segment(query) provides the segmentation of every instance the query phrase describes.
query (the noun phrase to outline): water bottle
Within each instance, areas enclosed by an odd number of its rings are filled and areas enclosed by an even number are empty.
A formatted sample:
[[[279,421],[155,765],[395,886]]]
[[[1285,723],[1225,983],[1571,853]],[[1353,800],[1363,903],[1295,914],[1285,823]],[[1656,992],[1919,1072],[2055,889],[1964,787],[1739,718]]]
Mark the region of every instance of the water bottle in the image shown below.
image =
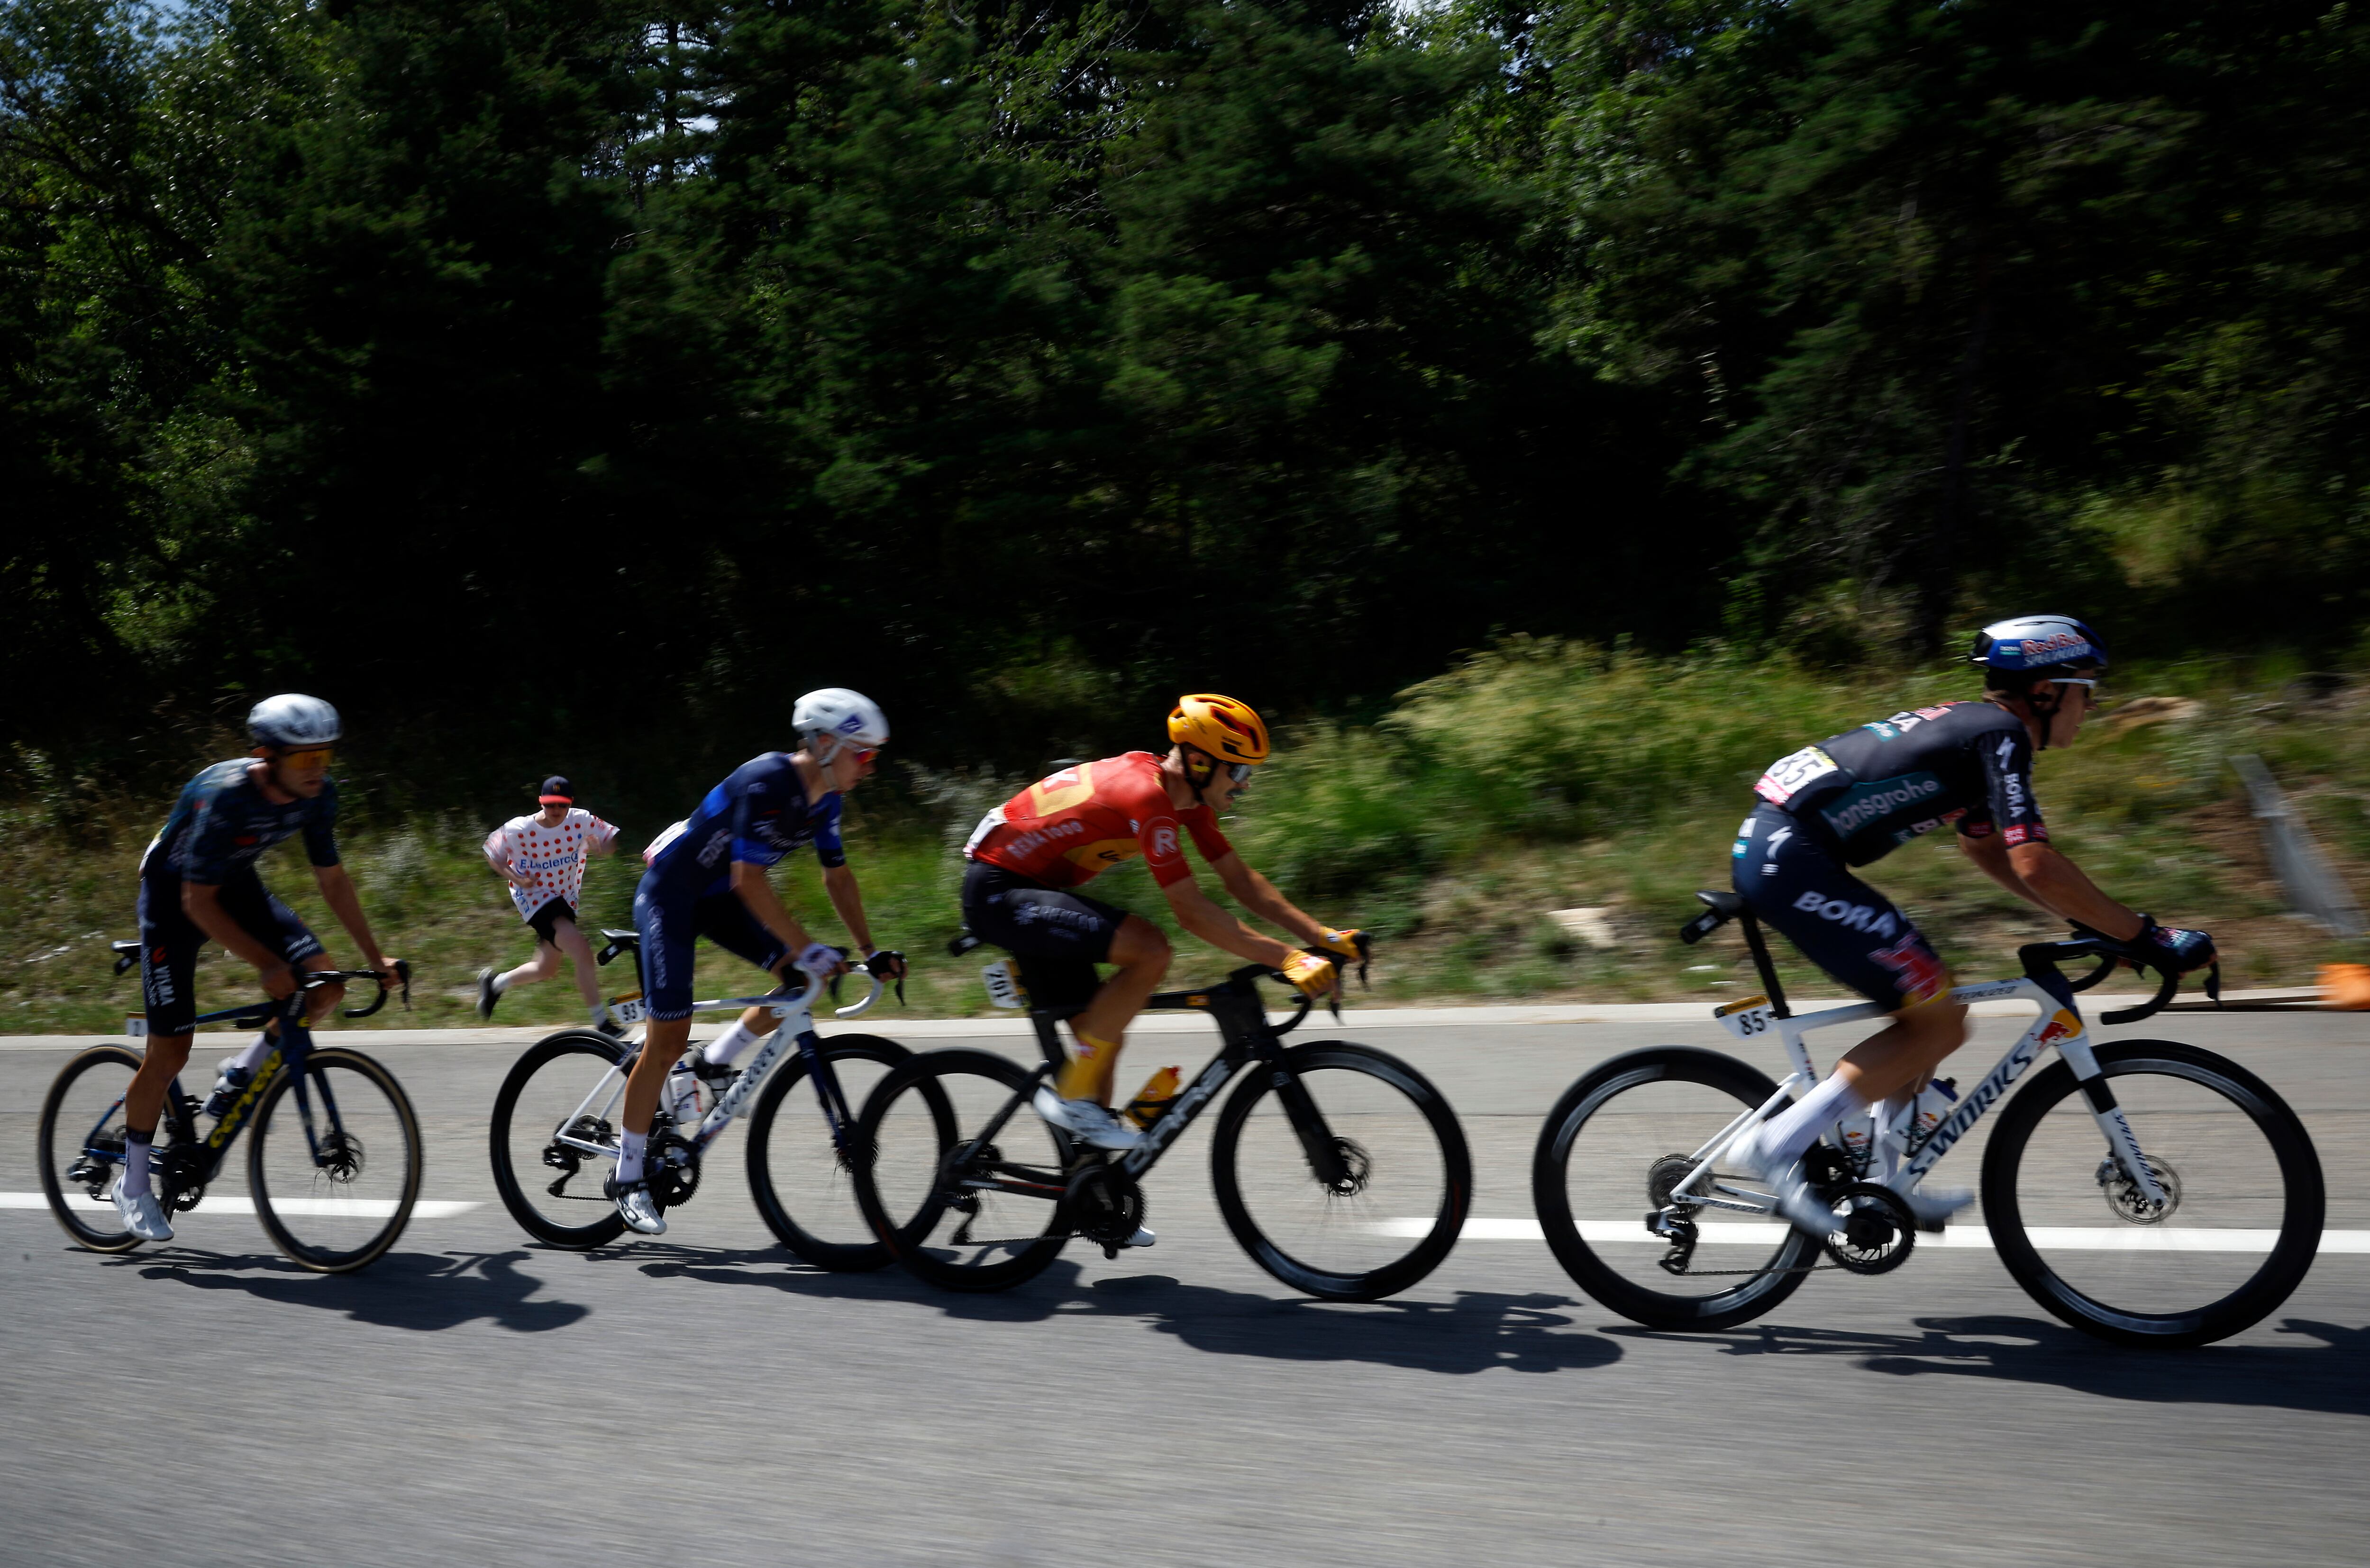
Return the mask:
[[[1136,1095],[1123,1109],[1123,1114],[1141,1128],[1149,1129],[1166,1111],[1177,1094],[1180,1080],[1179,1067],[1171,1066],[1161,1069],[1149,1079]]]
[[[1921,1091],[1888,1130],[1904,1148],[1928,1136],[1950,1112],[1959,1098],[1953,1079],[1936,1079]]]
[[[697,1127],[713,1104],[701,1104],[702,1082],[686,1060],[677,1064],[668,1076],[669,1095],[678,1129],[685,1133]]]

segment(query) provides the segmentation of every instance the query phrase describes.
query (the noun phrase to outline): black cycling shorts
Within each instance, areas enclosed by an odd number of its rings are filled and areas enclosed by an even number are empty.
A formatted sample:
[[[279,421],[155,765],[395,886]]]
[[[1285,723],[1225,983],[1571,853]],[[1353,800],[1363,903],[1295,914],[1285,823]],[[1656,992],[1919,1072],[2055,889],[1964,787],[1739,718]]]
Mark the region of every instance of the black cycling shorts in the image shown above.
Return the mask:
[[[1036,1006],[1073,1006],[1089,1001],[1101,983],[1094,966],[1105,962],[1127,912],[1075,891],[1049,887],[1004,868],[975,860],[967,868],[961,894],[961,910],[969,930],[982,940],[1011,952],[1018,958],[1021,979]]]
[[[182,881],[178,876],[141,877],[137,904],[143,997],[149,1034],[159,1037],[189,1034],[196,1015],[194,971],[199,953],[208,939],[181,907]],[[268,893],[251,869],[234,872],[217,889],[217,904],[234,923],[294,967],[326,950],[322,943],[284,903]]]
[[[1732,885],[1765,924],[1783,933],[1822,970],[1891,1013],[1922,1005],[1946,995],[1951,982],[1947,967],[1915,924],[1882,895],[1852,875],[1827,845],[1805,833],[1795,818],[1777,807],[1763,805],[1743,822],[1732,850]]]
[[[558,920],[566,919],[574,924],[577,915],[577,908],[563,898],[556,898],[547,900],[526,918],[526,922],[543,944],[557,946],[555,926]]]

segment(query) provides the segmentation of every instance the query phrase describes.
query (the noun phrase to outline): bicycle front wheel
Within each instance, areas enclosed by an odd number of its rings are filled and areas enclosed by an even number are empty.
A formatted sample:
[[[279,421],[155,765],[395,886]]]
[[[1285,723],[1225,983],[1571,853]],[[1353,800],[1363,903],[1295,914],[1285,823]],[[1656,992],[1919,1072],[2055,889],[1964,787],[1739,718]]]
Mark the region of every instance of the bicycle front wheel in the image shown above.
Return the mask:
[[[876,1036],[851,1034],[822,1041],[820,1056],[838,1092],[826,1112],[825,1085],[817,1084],[802,1054],[785,1063],[760,1092],[751,1119],[746,1158],[752,1194],[760,1216],[787,1248],[815,1267],[845,1272],[873,1271],[893,1261],[890,1248],[874,1235],[855,1196],[854,1169],[857,1133],[851,1116],[834,1125],[844,1107],[859,1107],[887,1073],[914,1055],[906,1047]],[[955,1131],[951,1114],[939,1116],[940,1151],[951,1147]],[[916,1085],[928,1110],[937,1083],[926,1079]]]
[[[2120,1344],[2183,1347],[2218,1341],[2257,1323],[2288,1298],[2314,1262],[2326,1210],[2322,1174],[2316,1151],[2295,1114],[2261,1079],[2214,1053],[2169,1041],[2120,1041],[2096,1049],[2106,1084],[2169,1205],[2153,1208],[2111,1152],[2103,1131],[2067,1064],[2061,1060],[2036,1074],[2006,1108],[1985,1155],[1982,1196],[1993,1242],[2012,1276],[2046,1310],[2074,1327]]]
[[[1038,1116],[1024,1095],[1037,1079],[1027,1068],[988,1052],[948,1048],[914,1057],[885,1077],[869,1097],[858,1119],[859,1160],[855,1190],[868,1223],[908,1272],[944,1289],[1001,1291],[1033,1278],[1053,1262],[1069,1237],[1062,1205],[1070,1141]]]
[[[99,1253],[125,1253],[141,1245],[139,1238],[121,1227],[109,1191],[121,1168],[124,1132],[123,1094],[144,1059],[124,1045],[95,1046],[78,1054],[63,1067],[46,1096],[39,1121],[37,1150],[40,1182],[51,1209],[68,1234],[82,1247]]]
[[[1648,1327],[1708,1331],[1731,1327],[1771,1310],[1798,1289],[1820,1253],[1816,1241],[1771,1218],[1697,1205],[1680,1206],[1695,1234],[1685,1248],[1648,1230],[1644,1218],[1669,1206],[1675,1187],[1701,1190],[1717,1182],[1757,1191],[1763,1185],[1720,1163],[1698,1178],[1698,1166],[1727,1128],[1776,1095],[1777,1084],[1750,1065],[1717,1052],[1667,1046],[1629,1052],[1605,1062],[1572,1084],[1548,1115],[1534,1155],[1534,1201],[1549,1247],[1577,1284],[1603,1306]]]
[[[533,1045],[515,1063],[497,1093],[489,1125],[489,1157],[496,1190],[508,1212],[532,1237],[552,1246],[580,1250],[606,1245],[626,1229],[603,1185],[614,1172],[618,1144],[617,1118],[625,1089],[624,1045],[599,1031],[570,1028]]]
[[[1452,1250],[1469,1209],[1472,1184],[1469,1153],[1459,1126],[1444,1099],[1419,1072],[1381,1051],[1352,1043],[1329,1042],[1286,1049],[1282,1075],[1256,1065],[1222,1111],[1212,1149],[1213,1180],[1222,1212],[1232,1233],[1260,1266],[1291,1288],[1327,1300],[1374,1300],[1405,1290],[1430,1273]],[[1331,1182],[1317,1178],[1310,1140],[1328,1151],[1336,1169]]]
[[[346,1048],[316,1048],[308,1054],[301,1073],[282,1070],[261,1098],[250,1135],[247,1174],[259,1218],[277,1246],[299,1266],[323,1273],[345,1273],[364,1267],[389,1249],[404,1230],[419,1196],[423,1166],[423,1144],[414,1110],[398,1081],[374,1059]]]

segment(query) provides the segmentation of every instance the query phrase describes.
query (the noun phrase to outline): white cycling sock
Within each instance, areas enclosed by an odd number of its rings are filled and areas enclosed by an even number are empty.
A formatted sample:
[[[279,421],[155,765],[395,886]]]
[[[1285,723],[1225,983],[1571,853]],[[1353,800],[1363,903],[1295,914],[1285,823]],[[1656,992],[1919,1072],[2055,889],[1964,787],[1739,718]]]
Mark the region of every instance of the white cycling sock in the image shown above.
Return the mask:
[[[647,1134],[622,1132],[620,1136],[620,1152],[617,1169],[617,1180],[620,1185],[639,1180],[642,1177]]]
[[[126,1129],[125,1141],[124,1182],[128,1191],[148,1190],[151,1186],[150,1162],[153,1145],[153,1136],[143,1138]]]
[[[592,1024],[596,1027],[610,1018],[609,1011],[605,1003],[597,1001],[591,1004],[589,1012]]]
[[[262,1033],[230,1062],[232,1067],[250,1072],[259,1066],[273,1047],[274,1039],[270,1033]]]
[[[1868,1104],[1837,1070],[1789,1109],[1766,1124],[1760,1131],[1760,1147],[1772,1164],[1781,1165],[1799,1158],[1815,1141],[1824,1128],[1835,1122],[1867,1114]]]
[[[712,1065],[728,1066],[759,1036],[748,1029],[742,1022],[737,1019],[730,1027],[708,1043],[703,1049],[703,1058]]]

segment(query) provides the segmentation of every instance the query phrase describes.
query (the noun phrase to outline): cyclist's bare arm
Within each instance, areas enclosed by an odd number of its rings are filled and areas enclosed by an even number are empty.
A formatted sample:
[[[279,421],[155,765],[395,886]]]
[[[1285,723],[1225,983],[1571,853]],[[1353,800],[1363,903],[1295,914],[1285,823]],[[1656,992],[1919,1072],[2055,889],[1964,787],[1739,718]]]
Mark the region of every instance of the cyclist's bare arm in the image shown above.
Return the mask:
[[[2046,912],[2121,940],[2129,940],[2140,933],[2142,916],[2104,894],[2077,866],[2046,841],[2008,846],[1997,834],[1978,838],[1960,837],[1960,846],[1973,863],[1999,884]]]
[[[531,886],[523,874],[514,868],[507,860],[498,857],[490,847],[484,847],[483,852],[489,866],[508,883],[523,890],[528,889]]]
[[[1244,864],[1238,855],[1230,853],[1212,864],[1212,868],[1228,892],[1243,906],[1311,946],[1322,945],[1326,928],[1283,898],[1267,878]]]
[[[735,861],[731,869],[731,887],[761,924],[787,946],[792,958],[811,946],[812,939],[786,906],[769,881],[765,868],[755,864]]]
[[[876,950],[863,905],[859,886],[852,868],[843,865],[823,868],[823,880],[827,895],[845,926],[857,944],[859,953],[869,956]]]
[[[361,908],[358,893],[344,864],[313,867],[316,884],[328,906],[364,956],[366,967],[384,973],[392,971],[393,961],[384,954]]]
[[[1189,876],[1161,888],[1170,907],[1187,931],[1202,941],[1239,957],[1282,968],[1291,960],[1295,950],[1254,932],[1219,908]]]
[[[207,936],[255,967],[262,977],[267,993],[277,999],[286,997],[295,987],[294,978],[282,959],[222,910],[219,904],[219,886],[183,881],[182,900],[184,911]]]

